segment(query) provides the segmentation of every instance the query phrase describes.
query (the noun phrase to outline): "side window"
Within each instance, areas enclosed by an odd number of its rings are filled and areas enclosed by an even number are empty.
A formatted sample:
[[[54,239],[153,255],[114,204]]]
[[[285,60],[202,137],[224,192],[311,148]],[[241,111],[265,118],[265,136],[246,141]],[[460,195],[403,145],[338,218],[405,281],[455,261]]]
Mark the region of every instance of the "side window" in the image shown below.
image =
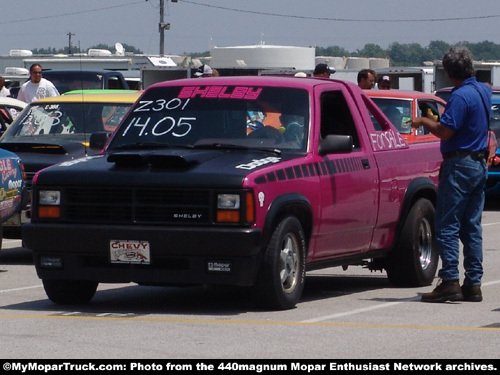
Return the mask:
[[[115,76],[109,76],[108,79],[108,88],[111,89],[122,89],[124,88],[122,83],[119,77]]]
[[[370,118],[373,125],[375,131],[385,131],[389,127],[385,119],[380,116],[378,104],[366,96],[363,96],[364,103],[366,104],[366,109],[362,108],[359,110],[366,111]]]
[[[412,100],[404,99],[391,98],[373,97],[372,99],[378,107],[385,115],[388,119],[396,128],[401,134],[411,134],[411,127],[408,123],[408,121],[412,116]],[[384,128],[378,127],[382,123],[378,122],[375,124],[375,123],[372,117],[372,122],[374,122],[375,129],[379,131]]]
[[[418,100],[418,116],[424,117],[428,117],[434,121],[440,121],[441,116],[444,112],[444,108],[441,104],[436,102],[430,101]],[[420,127],[417,131],[417,135],[425,134],[429,134],[428,130],[424,129],[424,127]]]
[[[370,113],[370,117],[374,127],[376,131],[382,131],[382,127],[379,122],[371,112]]]
[[[322,93],[320,98],[321,104],[321,137],[323,138],[329,135],[348,135],[352,136],[354,148],[360,148],[360,143],[358,133],[349,108],[342,92],[338,91],[330,91]]]

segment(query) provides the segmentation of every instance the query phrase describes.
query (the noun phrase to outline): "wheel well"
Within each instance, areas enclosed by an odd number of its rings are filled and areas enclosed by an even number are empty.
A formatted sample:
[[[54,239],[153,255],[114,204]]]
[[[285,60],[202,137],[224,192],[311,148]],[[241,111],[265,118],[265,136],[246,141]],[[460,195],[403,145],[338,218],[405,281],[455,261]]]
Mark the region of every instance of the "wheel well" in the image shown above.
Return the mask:
[[[428,199],[435,207],[437,199],[437,188],[435,184],[428,178],[421,177],[414,180],[410,182],[404,196],[402,207],[400,215],[398,222],[396,236],[394,244],[396,244],[401,232],[402,227],[407,216],[409,212],[417,200],[422,199]]]
[[[286,216],[295,216],[300,221],[306,240],[306,248],[308,249],[313,227],[312,210],[309,202],[307,198],[300,194],[287,194],[277,198],[271,205],[265,220],[264,231],[264,236],[263,246],[267,246],[270,237],[276,225]]]

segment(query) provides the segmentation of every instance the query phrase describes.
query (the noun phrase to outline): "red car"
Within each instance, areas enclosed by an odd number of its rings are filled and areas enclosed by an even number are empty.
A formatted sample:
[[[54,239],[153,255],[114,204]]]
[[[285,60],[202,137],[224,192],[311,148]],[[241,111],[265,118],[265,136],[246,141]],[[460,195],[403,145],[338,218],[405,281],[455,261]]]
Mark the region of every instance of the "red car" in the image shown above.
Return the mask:
[[[412,143],[434,141],[440,140],[437,137],[430,133],[422,127],[416,131],[406,122],[414,117],[428,116],[437,121],[439,121],[444,111],[446,105],[446,101],[434,95],[425,93],[418,91],[390,90],[365,90],[365,92],[380,108],[396,127],[407,142]]]

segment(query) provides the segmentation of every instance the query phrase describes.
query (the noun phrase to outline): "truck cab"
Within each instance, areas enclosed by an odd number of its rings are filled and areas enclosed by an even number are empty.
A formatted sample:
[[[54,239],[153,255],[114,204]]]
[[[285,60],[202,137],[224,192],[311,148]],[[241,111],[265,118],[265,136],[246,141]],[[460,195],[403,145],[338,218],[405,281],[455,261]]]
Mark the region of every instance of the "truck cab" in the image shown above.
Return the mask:
[[[90,89],[129,89],[128,83],[126,81],[121,72],[116,71],[98,70],[86,70],[82,71],[78,70],[43,70],[43,77],[52,82],[56,87],[60,94],[73,90]]]

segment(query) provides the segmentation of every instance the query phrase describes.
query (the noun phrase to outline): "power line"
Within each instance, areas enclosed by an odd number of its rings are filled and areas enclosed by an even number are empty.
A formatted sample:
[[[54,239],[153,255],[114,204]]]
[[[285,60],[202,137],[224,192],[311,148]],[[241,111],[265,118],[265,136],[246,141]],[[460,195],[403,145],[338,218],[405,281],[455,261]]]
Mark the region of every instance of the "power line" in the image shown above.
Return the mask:
[[[473,20],[499,18],[500,14],[494,15],[490,15],[463,17],[430,18],[416,19],[369,19],[347,18],[325,17],[319,17],[299,15],[281,14],[268,12],[239,9],[200,3],[195,1],[185,0],[179,0],[179,3],[185,3],[193,5],[222,10],[243,13],[275,17],[300,19],[320,21],[351,22],[378,23],[383,23],[436,22],[438,22]],[[0,25],[42,20],[67,16],[77,15],[131,6],[139,4],[144,4],[144,0],[124,4],[72,12],[58,14],[54,15],[42,16],[17,20],[0,21]]]
[[[144,0],[140,0],[142,1],[137,1],[126,4],[105,7],[79,11],[72,12],[46,16],[39,16],[31,18],[18,20],[2,21],[1,20],[0,25],[32,21],[44,20],[45,19],[57,18],[65,16],[77,15],[82,14],[103,11],[101,10],[106,10],[125,7],[140,4],[144,4]]]
[[[500,15],[486,15],[482,16],[460,17],[438,18],[412,19],[365,19],[343,18],[317,17],[297,15],[289,15],[258,11],[245,10],[233,8],[204,4],[188,0],[180,0],[180,2],[200,6],[236,12],[260,15],[286,18],[305,19],[310,20],[325,21],[348,22],[361,22],[374,23],[385,22],[383,23],[391,22],[395,23],[396,22],[434,22],[455,21],[472,20],[494,18],[500,17]]]

